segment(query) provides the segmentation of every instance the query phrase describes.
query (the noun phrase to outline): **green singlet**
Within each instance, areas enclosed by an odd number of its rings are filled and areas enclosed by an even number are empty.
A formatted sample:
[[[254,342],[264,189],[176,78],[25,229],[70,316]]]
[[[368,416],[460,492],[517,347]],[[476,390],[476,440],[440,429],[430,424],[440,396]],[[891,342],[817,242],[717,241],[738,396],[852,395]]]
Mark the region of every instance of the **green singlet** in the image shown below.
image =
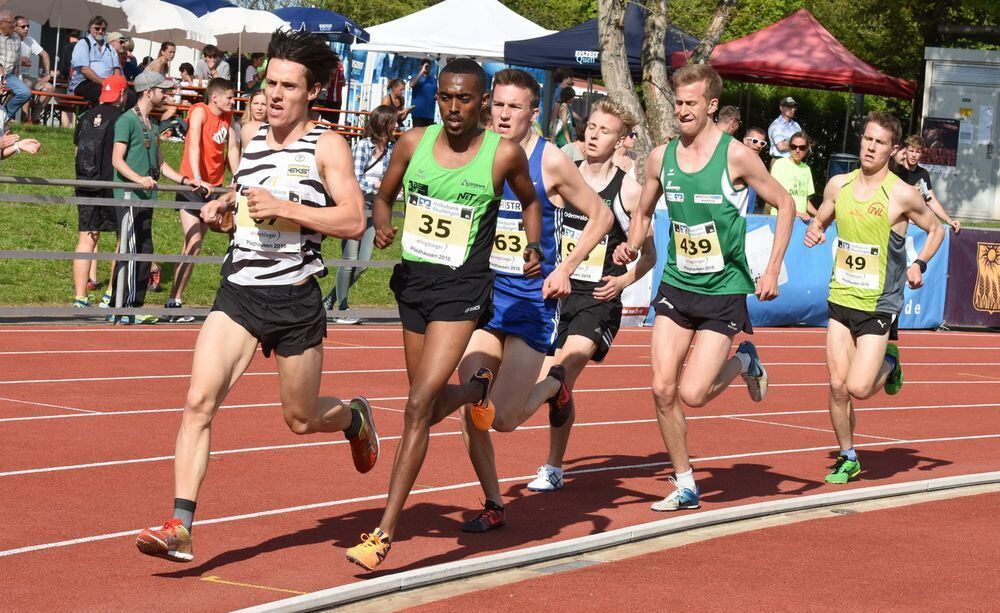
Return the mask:
[[[892,231],[889,216],[889,196],[899,177],[889,172],[872,197],[865,201],[857,201],[853,194],[853,186],[860,170],[850,172],[835,201],[835,216],[838,234],[834,246],[834,267],[830,282],[829,301],[842,306],[870,313],[898,313],[902,307],[906,265],[905,238]]]
[[[440,123],[426,128],[403,177],[405,212],[401,255],[404,261],[427,264],[463,272],[488,272],[500,195],[495,192],[493,180],[493,162],[501,137],[493,131],[485,131],[477,153],[471,162],[459,168],[443,168],[434,159],[433,146],[443,127]]]
[[[747,189],[735,189],[728,174],[728,147],[733,137],[724,133],[706,165],[698,172],[688,173],[678,167],[676,156],[678,138],[669,142],[664,153],[660,177],[671,223],[666,262],[661,281],[677,288],[704,295],[754,294],[755,288],[745,254]]]

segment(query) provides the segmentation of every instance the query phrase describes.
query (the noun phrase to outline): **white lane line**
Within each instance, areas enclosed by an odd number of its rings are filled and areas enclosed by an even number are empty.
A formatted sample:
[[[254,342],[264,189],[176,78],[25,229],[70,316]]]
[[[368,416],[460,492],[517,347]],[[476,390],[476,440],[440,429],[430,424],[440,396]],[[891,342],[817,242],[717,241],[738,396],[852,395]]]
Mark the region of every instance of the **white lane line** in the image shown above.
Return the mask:
[[[0,397],[0,401],[4,401],[23,404],[53,408],[64,410],[72,411],[85,414],[100,414],[100,412],[96,411],[77,408],[54,404],[35,402],[17,399],[2,397]]]
[[[205,525],[226,523],[363,502],[382,500],[387,499],[387,493],[280,508],[204,520],[195,521],[194,525]],[[129,530],[83,537],[4,550],[0,550],[0,557],[4,557],[130,536],[134,537],[142,528],[134,528]],[[695,465],[711,461],[835,450],[837,446],[820,446],[815,447],[762,451],[692,458],[691,463]],[[889,442],[860,443],[855,447],[869,447],[899,444],[931,443],[1000,438],[1000,433],[968,436],[901,440]],[[652,462],[650,463],[583,469],[568,471],[564,475],[581,475],[612,471],[622,471],[666,467],[670,462]],[[411,495],[418,495],[480,486],[478,481],[412,490]],[[522,475],[498,479],[502,483],[531,480],[536,475]]]
[[[834,430],[807,426],[796,424],[791,424],[764,420],[739,417],[729,417],[730,420],[777,426],[814,431],[828,434],[835,433]],[[853,437],[859,437],[898,442],[897,438],[886,437],[857,433],[853,433]]]

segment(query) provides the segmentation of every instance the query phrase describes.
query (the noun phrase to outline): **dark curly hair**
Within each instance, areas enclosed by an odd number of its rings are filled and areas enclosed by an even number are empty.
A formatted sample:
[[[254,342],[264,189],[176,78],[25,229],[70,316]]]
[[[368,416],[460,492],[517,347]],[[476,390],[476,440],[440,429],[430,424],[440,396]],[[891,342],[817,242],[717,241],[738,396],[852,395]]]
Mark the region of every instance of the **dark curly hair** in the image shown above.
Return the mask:
[[[310,89],[317,83],[325,84],[329,82],[332,74],[337,66],[337,57],[325,39],[307,32],[278,29],[273,34],[268,46],[267,55],[269,59],[278,59],[293,62],[300,64],[305,68],[307,85]]]

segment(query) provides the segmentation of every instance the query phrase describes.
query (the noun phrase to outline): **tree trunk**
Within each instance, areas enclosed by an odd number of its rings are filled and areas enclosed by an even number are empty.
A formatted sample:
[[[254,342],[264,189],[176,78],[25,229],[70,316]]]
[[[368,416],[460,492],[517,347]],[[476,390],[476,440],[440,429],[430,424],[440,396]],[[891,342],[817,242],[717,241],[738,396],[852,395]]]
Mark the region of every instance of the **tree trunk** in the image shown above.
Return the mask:
[[[707,63],[712,51],[719,40],[725,28],[731,20],[733,11],[739,3],[739,0],[720,0],[716,13],[705,34],[693,52],[688,62],[692,64],[703,63]]]
[[[651,137],[647,120],[635,88],[628,64],[624,35],[624,21],[626,0],[598,0],[598,18],[601,72],[609,97],[623,105],[638,121],[635,130],[638,134],[636,149],[639,160],[644,161],[650,150]],[[637,161],[637,172],[641,176],[642,165]]]
[[[646,4],[648,12],[645,23],[642,53],[642,64],[643,68],[642,85],[650,138],[648,142],[639,141],[636,145],[637,154],[644,160],[654,146],[664,143],[677,133],[676,119],[673,112],[674,94],[668,76],[664,40],[668,27],[667,0],[649,0]]]

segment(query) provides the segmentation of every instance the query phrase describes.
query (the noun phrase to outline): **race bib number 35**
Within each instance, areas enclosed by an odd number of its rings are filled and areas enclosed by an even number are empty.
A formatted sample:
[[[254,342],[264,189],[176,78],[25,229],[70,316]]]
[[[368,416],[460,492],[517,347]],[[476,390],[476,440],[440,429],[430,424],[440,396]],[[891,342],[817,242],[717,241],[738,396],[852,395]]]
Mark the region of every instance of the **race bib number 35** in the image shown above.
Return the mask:
[[[523,269],[524,263],[523,254],[527,241],[522,220],[502,217],[497,219],[496,233],[490,259],[490,265],[493,270],[501,273],[517,275],[523,275]]]
[[[602,276],[607,249],[607,236],[605,235],[600,242],[579,265],[571,276],[571,279],[586,282],[599,282]],[[562,258],[566,259],[575,249],[582,233],[581,231],[564,225],[562,239]]]
[[[722,251],[714,221],[689,226],[675,221],[673,224],[676,264],[679,271],[692,274],[705,274],[719,272],[724,269],[724,261]]]
[[[472,207],[412,193],[407,198],[402,245],[404,253],[428,262],[454,267],[459,267],[465,262],[474,211]]]
[[[855,243],[838,238],[836,245],[834,279],[841,284],[862,289],[873,290],[881,290],[880,275],[880,260],[881,250],[879,246],[860,243]]]
[[[242,189],[237,199],[236,222],[234,241],[237,246],[255,251],[278,252],[299,252],[301,248],[301,227],[292,221],[275,218],[256,220],[250,216],[247,198]],[[276,199],[300,202],[299,196],[294,192],[285,189],[266,187]]]

